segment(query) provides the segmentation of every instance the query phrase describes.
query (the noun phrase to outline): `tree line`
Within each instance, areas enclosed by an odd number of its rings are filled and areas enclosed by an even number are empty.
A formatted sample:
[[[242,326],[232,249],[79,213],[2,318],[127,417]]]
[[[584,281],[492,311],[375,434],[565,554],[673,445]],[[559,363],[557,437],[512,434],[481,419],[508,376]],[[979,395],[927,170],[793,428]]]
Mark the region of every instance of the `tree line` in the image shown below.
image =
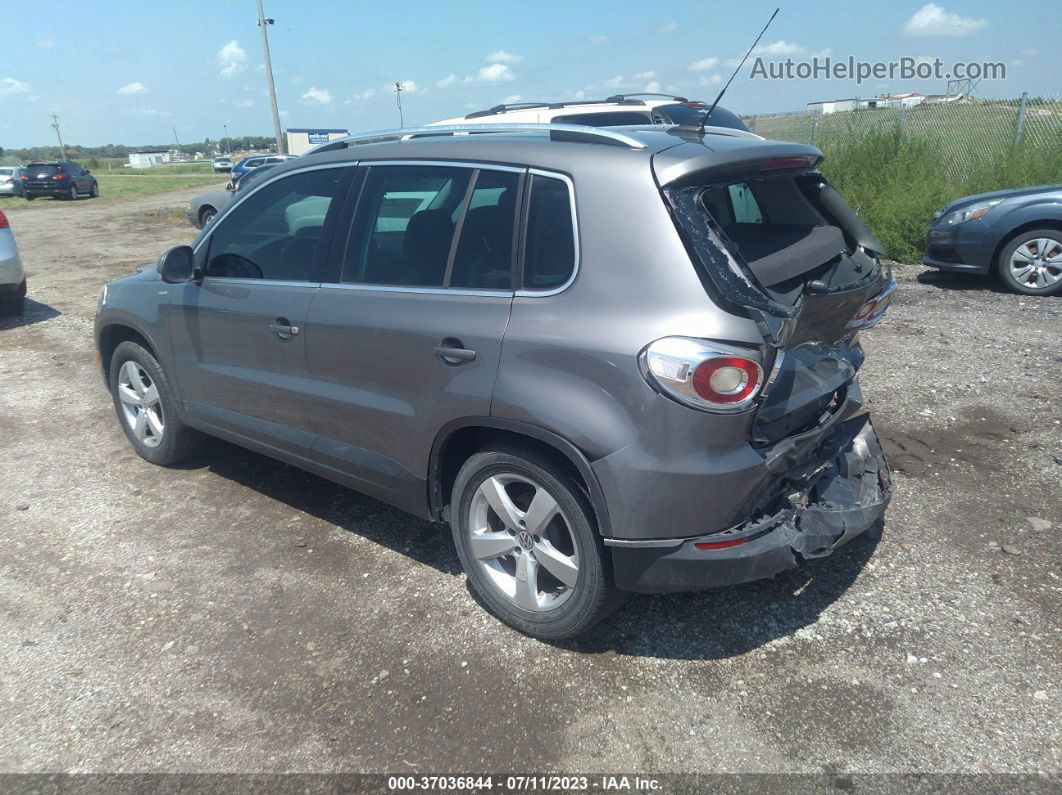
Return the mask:
[[[202,141],[177,145],[172,143],[155,145],[133,146],[110,144],[101,146],[89,147],[72,144],[65,145],[67,159],[78,161],[84,160],[113,158],[124,159],[131,153],[169,151],[176,150],[191,155],[200,152],[210,155],[216,149],[222,153],[266,149],[275,144],[275,138],[262,136],[240,136],[216,140],[207,138]],[[62,156],[58,145],[15,149],[0,147],[0,156],[8,160],[17,159],[24,163],[36,160],[56,160]]]

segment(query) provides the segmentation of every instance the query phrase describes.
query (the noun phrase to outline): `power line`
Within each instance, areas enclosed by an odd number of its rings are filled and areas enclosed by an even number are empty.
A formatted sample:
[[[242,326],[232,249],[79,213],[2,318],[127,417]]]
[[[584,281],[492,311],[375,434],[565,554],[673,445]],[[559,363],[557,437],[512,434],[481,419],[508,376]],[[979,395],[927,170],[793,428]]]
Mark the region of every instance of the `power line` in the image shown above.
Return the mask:
[[[66,160],[65,148],[62,139],[57,114],[53,113],[52,116],[53,121],[50,126],[55,129],[58,140],[62,160]]]
[[[392,83],[393,89],[396,94],[396,100],[400,118],[400,128],[404,128],[404,120],[401,99],[401,94],[403,90],[403,85],[402,81],[396,81]]]
[[[267,25],[273,25],[275,20],[271,18],[265,18],[263,8],[262,0],[257,0],[258,16],[258,24],[261,34],[268,89],[270,97],[277,153],[281,155],[285,153],[278,109],[267,34]]]

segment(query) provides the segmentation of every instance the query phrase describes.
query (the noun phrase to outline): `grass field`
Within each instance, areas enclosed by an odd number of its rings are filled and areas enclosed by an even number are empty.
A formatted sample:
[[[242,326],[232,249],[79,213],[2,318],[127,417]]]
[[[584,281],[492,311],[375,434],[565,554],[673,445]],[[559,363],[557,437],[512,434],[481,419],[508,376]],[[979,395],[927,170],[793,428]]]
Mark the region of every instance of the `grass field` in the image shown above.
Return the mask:
[[[99,185],[101,197],[95,201],[106,201],[112,199],[161,193],[188,188],[203,187],[223,187],[227,179],[227,175],[215,175],[211,172],[204,174],[167,174],[157,173],[112,175],[104,174],[95,174]],[[63,202],[46,198],[38,198],[31,202],[18,197],[11,197],[0,200],[0,210],[23,209],[43,209],[61,204]]]

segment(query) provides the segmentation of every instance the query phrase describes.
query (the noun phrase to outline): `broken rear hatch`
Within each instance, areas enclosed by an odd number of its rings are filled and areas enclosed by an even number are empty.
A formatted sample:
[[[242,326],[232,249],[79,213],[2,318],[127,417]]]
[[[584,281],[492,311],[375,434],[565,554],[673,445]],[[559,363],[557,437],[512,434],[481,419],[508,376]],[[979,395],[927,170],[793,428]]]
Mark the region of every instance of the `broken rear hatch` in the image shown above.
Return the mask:
[[[863,404],[854,378],[864,359],[858,333],[879,322],[896,288],[890,270],[880,263],[881,246],[859,217],[815,169],[824,157],[818,149],[804,145],[765,141],[750,134],[692,136],[678,132],[684,141],[653,156],[654,173],[707,292],[724,310],[754,318],[765,340],[764,364],[771,374],[762,396],[753,430],[753,444],[763,449],[787,446],[778,444],[826,424],[838,411],[850,416]],[[772,450],[767,462],[787,469],[777,458],[784,450]]]

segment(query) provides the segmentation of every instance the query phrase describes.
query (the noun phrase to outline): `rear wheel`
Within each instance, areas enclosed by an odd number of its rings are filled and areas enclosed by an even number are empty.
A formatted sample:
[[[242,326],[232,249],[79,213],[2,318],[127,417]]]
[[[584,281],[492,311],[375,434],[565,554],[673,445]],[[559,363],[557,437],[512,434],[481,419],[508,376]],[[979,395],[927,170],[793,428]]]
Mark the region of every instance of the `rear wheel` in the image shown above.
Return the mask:
[[[609,559],[597,531],[593,511],[583,493],[552,458],[514,447],[477,453],[465,463],[455,481],[451,511],[451,524],[457,551],[472,588],[495,616],[523,633],[546,639],[569,638],[584,632],[614,610],[623,597],[613,586]]]
[[[77,190],[76,185],[71,184],[67,190],[65,198],[71,201],[76,201],[78,198],[78,194]]]
[[[28,193],[24,193],[24,197],[27,201],[31,201],[35,199],[36,197],[35,195]]]
[[[200,225],[201,228],[209,224],[216,215],[217,211],[214,207],[208,205],[203,207],[200,211],[199,215]]]
[[[1048,296],[1062,294],[1062,232],[1054,229],[1038,229],[1024,233],[1011,240],[1001,252],[998,264],[998,273],[1003,283],[1008,289],[1022,294]]]
[[[161,365],[150,352],[135,342],[125,341],[117,346],[110,362],[109,380],[115,409],[127,438],[140,456],[153,463],[164,466],[176,463],[193,453],[197,448],[201,438],[197,432],[183,424],[177,415],[175,397]]]

